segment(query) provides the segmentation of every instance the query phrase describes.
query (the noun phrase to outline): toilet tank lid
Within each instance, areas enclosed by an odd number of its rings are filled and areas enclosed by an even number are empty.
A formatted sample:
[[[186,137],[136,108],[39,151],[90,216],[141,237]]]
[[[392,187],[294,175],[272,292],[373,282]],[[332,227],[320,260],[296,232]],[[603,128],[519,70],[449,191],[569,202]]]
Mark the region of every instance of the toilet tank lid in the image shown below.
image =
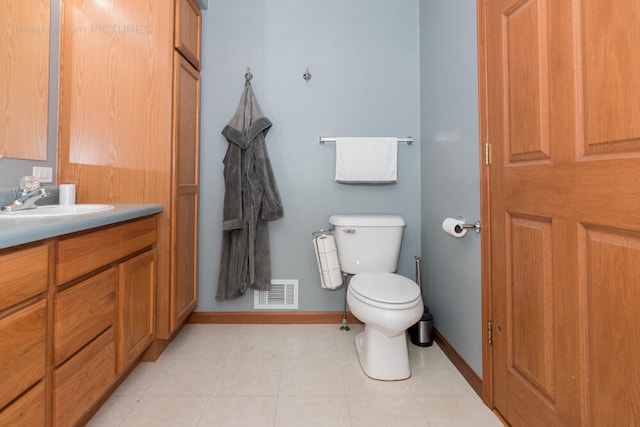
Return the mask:
[[[358,215],[338,214],[336,215],[331,215],[329,219],[329,224],[336,226],[404,226],[407,224],[401,215]]]

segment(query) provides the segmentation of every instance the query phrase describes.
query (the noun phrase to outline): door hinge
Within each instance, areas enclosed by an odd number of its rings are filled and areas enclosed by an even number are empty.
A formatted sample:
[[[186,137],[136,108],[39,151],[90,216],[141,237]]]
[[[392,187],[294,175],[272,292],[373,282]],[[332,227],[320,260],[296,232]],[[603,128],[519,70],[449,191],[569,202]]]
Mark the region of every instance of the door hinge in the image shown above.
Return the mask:
[[[484,155],[485,165],[490,165],[491,163],[491,145],[489,142],[485,142],[484,151]]]
[[[488,339],[488,343],[489,345],[493,345],[493,324],[492,320],[489,320],[488,323],[488,327],[487,331],[488,333],[487,335]]]

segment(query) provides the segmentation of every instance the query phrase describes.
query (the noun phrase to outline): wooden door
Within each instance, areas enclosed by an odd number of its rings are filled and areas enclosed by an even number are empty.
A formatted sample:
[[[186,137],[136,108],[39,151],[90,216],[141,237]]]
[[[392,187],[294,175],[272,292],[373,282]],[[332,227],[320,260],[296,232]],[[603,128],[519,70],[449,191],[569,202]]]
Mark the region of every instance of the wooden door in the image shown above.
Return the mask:
[[[485,172],[489,190],[483,196],[489,211],[490,262],[484,266],[491,270],[491,307],[493,341],[492,358],[493,406],[514,426],[634,426],[640,422],[640,2],[603,0],[480,0],[480,18],[483,97],[482,127],[491,147],[491,163]]]
[[[173,144],[174,174],[172,229],[172,280],[171,303],[171,331],[175,330],[195,308],[197,301],[197,249],[199,186],[199,134],[200,112],[200,74],[186,59],[176,52],[174,56],[174,107],[173,112],[174,139]]]

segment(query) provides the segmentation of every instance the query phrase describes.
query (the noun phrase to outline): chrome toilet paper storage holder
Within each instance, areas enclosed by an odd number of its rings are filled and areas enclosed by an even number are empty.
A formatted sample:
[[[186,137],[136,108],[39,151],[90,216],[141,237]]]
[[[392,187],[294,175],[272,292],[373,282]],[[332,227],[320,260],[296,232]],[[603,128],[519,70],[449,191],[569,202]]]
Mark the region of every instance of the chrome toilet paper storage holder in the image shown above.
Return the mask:
[[[468,223],[461,217],[458,217],[458,221],[459,220],[464,224],[459,224],[454,227],[455,233],[459,233],[466,229],[474,229],[475,233],[480,233],[481,229],[481,225],[480,220],[477,220],[474,224]]]

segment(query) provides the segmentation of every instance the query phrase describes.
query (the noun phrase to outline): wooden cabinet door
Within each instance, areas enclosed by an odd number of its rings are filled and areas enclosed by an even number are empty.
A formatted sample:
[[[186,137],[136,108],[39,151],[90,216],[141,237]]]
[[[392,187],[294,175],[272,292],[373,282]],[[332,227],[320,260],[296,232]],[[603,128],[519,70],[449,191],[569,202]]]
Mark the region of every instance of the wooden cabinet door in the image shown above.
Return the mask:
[[[482,116],[493,153],[489,169],[490,237],[493,332],[493,394],[495,406],[512,426],[636,426],[640,417],[640,365],[637,351],[640,346],[640,160],[640,67],[637,42],[640,38],[640,3],[605,0],[487,0],[480,3],[486,62],[486,111]]]
[[[176,0],[174,36],[175,49],[179,51],[196,69],[200,70],[201,44],[201,10],[194,0]]]
[[[156,280],[156,250],[151,250],[119,264],[118,317],[117,349],[118,355],[117,372],[121,373],[137,359],[153,340],[155,336],[155,302]]]
[[[174,116],[173,120],[174,132],[174,189],[172,223],[172,277],[171,300],[171,331],[175,330],[195,307],[197,300],[197,250],[199,179],[199,133],[200,111],[200,73],[178,53],[174,53]]]

